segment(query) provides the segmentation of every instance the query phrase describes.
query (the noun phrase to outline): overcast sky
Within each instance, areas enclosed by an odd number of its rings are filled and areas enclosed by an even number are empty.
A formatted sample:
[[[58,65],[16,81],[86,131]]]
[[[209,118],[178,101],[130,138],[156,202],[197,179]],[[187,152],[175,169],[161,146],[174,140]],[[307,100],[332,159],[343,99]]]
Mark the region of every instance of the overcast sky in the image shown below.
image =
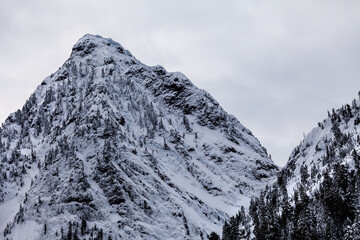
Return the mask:
[[[326,117],[328,109],[337,108],[355,98],[360,88],[360,1],[342,0],[303,1],[211,0],[136,0],[128,1],[110,0],[96,1],[86,0],[38,1],[0,0],[0,122],[21,106],[44,78],[57,70],[69,56],[74,43],[86,33],[98,34],[112,39],[120,43],[142,62],[148,65],[163,65],[168,71],[180,71],[187,75],[195,85],[208,91],[230,113],[236,116],[261,142],[267,148],[275,163],[281,166],[285,164],[292,150],[317,123]]]

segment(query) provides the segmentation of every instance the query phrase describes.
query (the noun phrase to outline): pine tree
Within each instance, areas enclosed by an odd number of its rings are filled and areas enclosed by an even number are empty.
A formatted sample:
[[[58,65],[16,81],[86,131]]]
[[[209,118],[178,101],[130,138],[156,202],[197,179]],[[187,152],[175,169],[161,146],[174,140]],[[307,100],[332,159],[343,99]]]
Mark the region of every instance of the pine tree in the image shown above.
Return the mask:
[[[359,170],[360,168],[360,159],[355,149],[352,151],[352,158],[355,164],[356,169]]]
[[[67,240],[72,240],[72,234],[73,236],[72,231],[72,222],[70,221],[69,220],[68,227]]]
[[[353,230],[352,226],[347,225],[345,230],[344,239],[345,240],[353,240],[355,239],[354,232],[354,228]]]
[[[231,233],[230,226],[227,222],[226,220],[222,229],[222,240],[231,240]]]
[[[307,165],[303,164],[305,165],[303,165],[300,167],[300,171],[301,183],[303,184],[307,184],[308,182],[309,175],[308,173],[308,169]]]
[[[212,232],[209,237],[209,240],[220,240],[220,237],[217,233],[213,232]]]

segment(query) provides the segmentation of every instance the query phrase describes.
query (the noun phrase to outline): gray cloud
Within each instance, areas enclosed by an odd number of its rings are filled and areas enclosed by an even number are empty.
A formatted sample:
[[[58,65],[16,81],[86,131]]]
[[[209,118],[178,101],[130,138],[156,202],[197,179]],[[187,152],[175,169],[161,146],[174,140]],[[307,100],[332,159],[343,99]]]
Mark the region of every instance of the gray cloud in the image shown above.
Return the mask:
[[[20,108],[43,78],[55,71],[69,56],[73,44],[85,33],[93,33],[112,38],[120,43],[146,64],[152,65],[161,64],[171,71],[180,71],[187,75],[197,86],[210,92],[228,112],[233,114],[254,133],[273,156],[273,160],[280,165],[284,165],[291,151],[308,131],[326,116],[327,110],[351,101],[356,95],[359,89],[360,63],[360,1],[240,1],[230,0],[225,2],[212,0],[184,1],[163,0],[147,1],[143,0],[125,1],[106,0],[101,2],[97,1],[25,1],[16,0],[10,1],[0,0],[0,84],[0,122],[4,120],[10,112]]]

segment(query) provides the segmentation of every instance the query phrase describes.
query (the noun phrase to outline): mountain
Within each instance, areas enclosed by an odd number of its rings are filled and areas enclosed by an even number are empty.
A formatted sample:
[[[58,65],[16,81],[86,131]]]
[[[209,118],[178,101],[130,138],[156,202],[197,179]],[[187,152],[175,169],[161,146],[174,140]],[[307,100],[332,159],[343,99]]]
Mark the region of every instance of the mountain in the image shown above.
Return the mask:
[[[328,118],[319,123],[300,143],[292,152],[286,165],[279,173],[276,182],[270,185],[257,197],[251,200],[249,211],[251,218],[233,224],[242,227],[252,221],[254,239],[360,239],[360,213],[359,209],[360,191],[360,160],[359,156],[360,146],[360,99],[354,99],[351,104],[347,104],[338,109],[328,112]],[[230,231],[226,225],[225,234],[239,234]]]
[[[10,115],[0,129],[0,230],[6,239],[189,239],[204,239],[213,230],[219,232],[226,218],[239,211],[241,206],[248,206],[251,197],[258,196],[261,189],[274,178],[278,170],[258,140],[233,116],[226,113],[219,104],[206,92],[194,86],[184,74],[167,72],[162,66],[146,66],[139,61],[127,50],[113,40],[87,34],[75,44],[70,57],[58,70],[43,81],[21,109]]]

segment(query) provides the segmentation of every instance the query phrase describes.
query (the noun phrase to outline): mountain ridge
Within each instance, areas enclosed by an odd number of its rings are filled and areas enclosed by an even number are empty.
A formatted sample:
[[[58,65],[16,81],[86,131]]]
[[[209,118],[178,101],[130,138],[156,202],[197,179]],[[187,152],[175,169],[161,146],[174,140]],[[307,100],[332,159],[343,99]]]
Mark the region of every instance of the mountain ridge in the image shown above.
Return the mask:
[[[359,125],[360,121],[360,99],[354,99],[351,104],[346,104],[336,110],[328,111],[328,116],[322,122],[318,122],[318,126],[308,133],[300,143],[292,152],[286,165],[279,173],[276,181],[266,187],[259,196],[252,199],[249,209],[249,215],[243,214],[232,217],[230,223],[225,223],[223,230],[223,240],[240,239],[250,236],[255,239],[357,239],[360,235],[358,228],[360,221],[359,208],[360,190],[360,159],[359,155],[360,143]]]

